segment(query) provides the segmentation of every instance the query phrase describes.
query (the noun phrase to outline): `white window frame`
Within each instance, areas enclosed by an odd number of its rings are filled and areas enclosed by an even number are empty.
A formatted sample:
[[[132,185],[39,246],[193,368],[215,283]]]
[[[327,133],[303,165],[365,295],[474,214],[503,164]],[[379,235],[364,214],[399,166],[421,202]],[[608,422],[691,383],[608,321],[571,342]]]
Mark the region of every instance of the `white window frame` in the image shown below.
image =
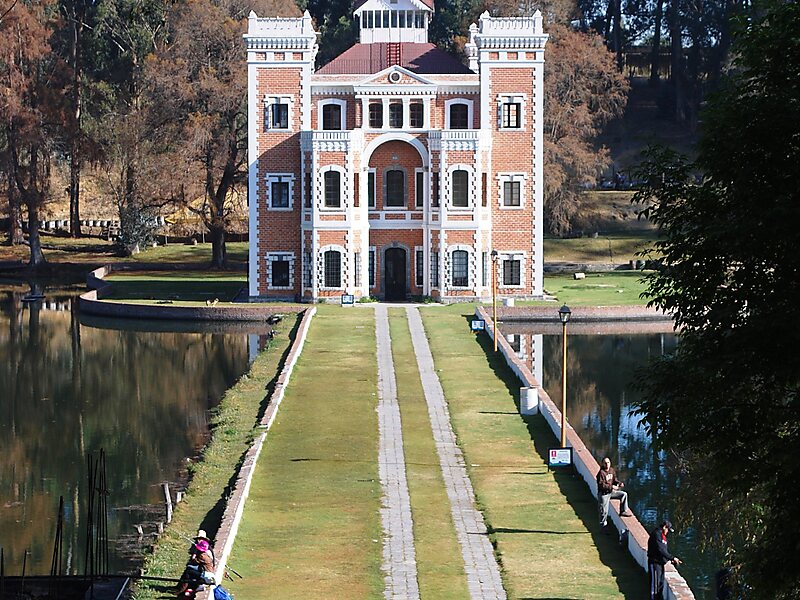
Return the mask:
[[[497,125],[499,130],[508,131],[525,131],[527,100],[527,95],[522,93],[514,94],[498,94],[496,98],[497,102]],[[503,127],[503,105],[517,103],[520,105],[519,116],[520,127]]]
[[[474,121],[473,102],[474,101],[462,98],[456,98],[445,101],[445,129],[449,130],[451,129],[450,116],[450,107],[454,104],[467,104],[468,117],[467,121],[468,125],[467,129],[474,129]]]
[[[340,119],[340,131],[346,130],[346,126],[347,104],[346,100],[338,99],[330,99],[319,100],[317,104],[317,130],[323,130],[323,107],[327,105],[339,105],[341,110]],[[336,130],[328,130],[332,132]]]
[[[523,172],[502,172],[497,174],[498,188],[498,204],[500,209],[505,210],[519,210],[524,208],[526,204],[526,196],[525,192],[528,178],[528,174]],[[508,182],[520,182],[520,206],[505,205],[504,188],[504,184]]]
[[[346,210],[347,204],[345,194],[345,183],[347,174],[345,168],[338,165],[327,165],[319,169],[319,180],[321,193],[320,196],[319,208],[321,211],[334,212],[342,212]],[[325,205],[325,179],[324,174],[330,171],[336,171],[340,173],[340,205],[337,207],[330,207]]]
[[[293,96],[285,95],[266,95],[264,99],[264,117],[265,115],[264,131],[287,132],[293,131],[293,108],[294,100]],[[288,104],[288,109],[287,128],[273,127],[271,122],[272,112],[272,104]]]
[[[448,210],[457,212],[460,211],[470,211],[474,209],[475,205],[475,196],[474,192],[475,184],[475,174],[473,166],[465,164],[456,164],[448,167],[446,182],[446,205]],[[467,199],[467,206],[453,206],[453,188],[452,183],[453,171],[462,170],[468,172]]]
[[[381,192],[383,211],[406,211],[412,209],[415,198],[410,202],[409,194],[410,188],[407,168],[394,164],[383,168]],[[388,178],[387,176],[389,171],[399,171],[403,173],[404,189],[404,204],[397,206],[388,206],[387,202],[388,198]]]
[[[292,252],[269,252],[266,256],[267,280],[269,290],[293,290],[295,286],[293,284],[295,273],[295,254]],[[289,286],[274,286],[272,276],[272,262],[288,261],[289,265]]]
[[[446,270],[448,289],[466,290],[473,288],[473,279],[472,274],[474,259],[473,250],[470,246],[462,245],[453,245],[448,247],[447,252],[447,259]],[[457,286],[453,284],[453,253],[456,251],[466,251],[467,255],[467,284],[464,286]]]
[[[523,251],[500,251],[498,257],[498,267],[497,282],[499,288],[510,289],[524,289],[526,286],[526,277],[527,253]],[[520,283],[517,285],[506,285],[503,281],[503,263],[508,260],[516,260],[520,262]]]
[[[348,256],[344,247],[337,245],[328,245],[320,248],[318,253],[320,268],[319,277],[319,289],[329,291],[346,289],[347,273],[347,267],[346,265]],[[335,251],[339,253],[340,257],[340,286],[336,287],[329,287],[325,286],[326,276],[325,253],[329,251]]]
[[[294,187],[295,175],[292,173],[271,173],[266,176],[267,209],[271,211],[279,211],[288,212],[293,210],[294,194]],[[289,189],[289,203],[288,207],[273,207],[272,202],[272,183],[284,182],[288,179]]]

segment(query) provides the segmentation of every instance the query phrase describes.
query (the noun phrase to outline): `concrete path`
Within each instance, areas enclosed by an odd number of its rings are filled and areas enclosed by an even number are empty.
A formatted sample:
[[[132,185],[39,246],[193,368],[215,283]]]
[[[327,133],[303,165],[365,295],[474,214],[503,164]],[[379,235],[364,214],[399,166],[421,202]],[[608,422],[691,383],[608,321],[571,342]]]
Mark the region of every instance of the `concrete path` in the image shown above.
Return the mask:
[[[465,565],[470,596],[473,600],[499,600],[507,597],[501,581],[499,568],[495,558],[482,515],[475,506],[475,495],[467,473],[462,453],[456,443],[455,435],[450,424],[450,416],[439,379],[434,370],[433,359],[418,309],[414,307],[407,307],[406,312],[425,396],[444,480],[451,506],[451,512]]]
[[[401,418],[398,402],[396,380],[391,348],[387,307],[380,305],[375,307],[378,368],[378,394],[379,400],[377,409],[379,421],[379,474],[383,492],[381,516],[384,535],[382,568],[386,575],[384,597],[389,600],[415,600],[420,598],[413,535],[413,526],[404,454]]]

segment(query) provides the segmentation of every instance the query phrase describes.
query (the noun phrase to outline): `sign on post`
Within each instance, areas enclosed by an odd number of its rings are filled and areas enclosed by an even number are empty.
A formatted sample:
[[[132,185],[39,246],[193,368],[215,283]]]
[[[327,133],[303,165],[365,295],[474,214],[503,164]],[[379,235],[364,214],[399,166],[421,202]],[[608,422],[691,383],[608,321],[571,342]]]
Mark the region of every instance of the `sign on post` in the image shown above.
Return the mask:
[[[573,465],[573,460],[572,447],[567,447],[565,448],[550,448],[548,452],[548,468],[554,468],[567,467]]]
[[[476,332],[485,331],[485,320],[481,319],[473,319],[470,324],[471,326],[471,331]]]
[[[354,295],[350,294],[343,294],[341,297],[341,305],[352,305],[356,302],[355,301]]]

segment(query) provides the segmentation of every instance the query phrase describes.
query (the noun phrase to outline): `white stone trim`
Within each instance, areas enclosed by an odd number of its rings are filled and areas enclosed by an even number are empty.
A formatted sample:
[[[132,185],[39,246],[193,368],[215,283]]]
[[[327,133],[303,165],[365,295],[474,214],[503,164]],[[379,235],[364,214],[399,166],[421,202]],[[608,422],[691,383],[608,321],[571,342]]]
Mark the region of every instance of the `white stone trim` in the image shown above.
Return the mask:
[[[477,276],[475,264],[475,252],[472,246],[461,244],[449,245],[445,254],[445,270],[444,275],[446,283],[446,289],[462,290],[473,289]],[[455,286],[453,283],[453,273],[452,256],[454,252],[460,250],[467,251],[467,284],[464,286]],[[443,276],[440,272],[440,278]]]
[[[294,208],[294,197],[295,177],[294,173],[270,173],[265,176],[266,188],[266,207],[268,211],[285,212],[291,212]],[[273,207],[272,202],[272,183],[282,182],[288,179],[289,189],[289,203],[288,207]]]
[[[294,289],[295,271],[295,256],[294,252],[269,252],[266,256],[266,276],[269,290],[290,290]],[[272,282],[272,263],[278,261],[289,261],[289,286],[274,286]]]
[[[332,98],[317,100],[317,130],[323,131],[323,107],[329,105],[339,105],[341,110],[340,115],[340,126],[338,130],[324,130],[327,131],[346,131],[347,105],[347,101],[345,100]]]
[[[507,131],[526,131],[526,125],[527,94],[523,93],[504,93],[496,95],[497,111],[497,126],[498,130]],[[503,106],[507,104],[513,104],[520,103],[519,116],[520,127],[503,127]]]
[[[528,178],[528,174],[523,172],[498,172],[496,178],[498,182],[498,205],[501,210],[519,210],[524,208],[526,204],[526,186]],[[520,206],[505,205],[504,188],[505,182],[520,182]]]
[[[498,251],[498,267],[499,271],[498,276],[498,288],[509,289],[524,289],[526,286],[526,267],[528,255],[525,251],[502,250],[504,251]],[[520,263],[520,283],[515,285],[507,285],[503,283],[503,263],[507,260],[518,260]]]
[[[473,210],[476,205],[476,176],[474,166],[462,163],[448,165],[445,180],[445,201],[447,210],[455,212],[464,212]],[[462,170],[468,172],[468,180],[467,203],[467,207],[453,206],[453,195],[452,180],[453,172],[457,170]],[[442,186],[442,182],[440,182],[440,187]]]
[[[318,270],[317,275],[319,284],[318,289],[324,291],[341,290],[345,290],[348,277],[348,266],[349,262],[347,253],[344,247],[340,245],[333,244],[320,247],[318,251],[318,257],[317,264]],[[335,251],[339,253],[340,257],[340,286],[336,287],[329,287],[325,286],[325,253],[329,251]]]
[[[290,132],[294,131],[293,115],[294,111],[294,96],[282,94],[265,94],[263,106],[264,114],[264,131],[271,132]],[[272,127],[272,106],[277,104],[288,104],[287,128]]]
[[[466,129],[470,130],[474,128],[474,101],[466,98],[455,98],[445,101],[445,130],[451,130],[450,109],[453,104],[463,104],[467,105],[468,113],[468,126]]]
[[[348,173],[345,167],[338,165],[326,165],[318,169],[318,184],[320,192],[318,198],[318,209],[322,212],[344,212],[348,206],[346,193],[347,187],[346,183],[348,180]],[[340,176],[339,180],[340,186],[340,205],[337,207],[328,207],[325,203],[325,173],[332,171],[339,172]]]

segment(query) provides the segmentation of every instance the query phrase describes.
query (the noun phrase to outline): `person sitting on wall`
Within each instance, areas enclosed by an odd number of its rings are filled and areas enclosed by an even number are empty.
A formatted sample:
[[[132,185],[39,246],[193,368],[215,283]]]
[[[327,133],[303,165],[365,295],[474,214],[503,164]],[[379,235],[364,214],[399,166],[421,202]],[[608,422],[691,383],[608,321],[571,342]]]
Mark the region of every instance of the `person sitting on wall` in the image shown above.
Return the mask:
[[[598,498],[599,503],[600,525],[604,529],[607,525],[609,506],[611,498],[620,500],[620,516],[633,516],[628,511],[628,496],[626,492],[621,490],[624,485],[617,477],[615,470],[611,467],[611,461],[609,457],[605,457],[602,461],[600,470],[597,474]]]

